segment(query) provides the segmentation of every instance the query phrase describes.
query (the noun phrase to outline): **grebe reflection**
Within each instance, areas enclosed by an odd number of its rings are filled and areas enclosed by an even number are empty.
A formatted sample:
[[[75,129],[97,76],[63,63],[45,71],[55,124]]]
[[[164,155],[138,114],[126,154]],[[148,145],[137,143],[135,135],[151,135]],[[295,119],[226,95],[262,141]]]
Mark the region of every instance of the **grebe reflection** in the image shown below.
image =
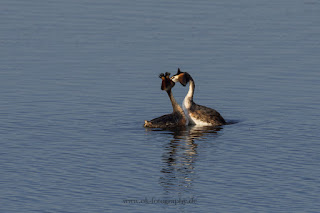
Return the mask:
[[[188,126],[184,128],[178,128],[167,130],[162,130],[167,134],[173,137],[164,147],[164,152],[162,156],[163,165],[161,171],[161,176],[159,180],[160,185],[161,185],[166,193],[173,193],[182,194],[187,192],[192,192],[193,188],[193,181],[197,178],[197,174],[195,171],[195,163],[198,157],[198,144],[197,142],[209,137],[217,137],[221,127],[206,127],[192,126]]]

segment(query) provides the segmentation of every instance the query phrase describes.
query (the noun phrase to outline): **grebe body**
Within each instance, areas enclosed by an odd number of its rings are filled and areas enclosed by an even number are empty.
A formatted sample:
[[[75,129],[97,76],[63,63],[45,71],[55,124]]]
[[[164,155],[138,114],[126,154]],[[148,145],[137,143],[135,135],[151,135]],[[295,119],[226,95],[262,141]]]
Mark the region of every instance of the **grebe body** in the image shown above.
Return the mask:
[[[161,73],[159,77],[162,79],[161,89],[166,91],[168,95],[171,102],[173,108],[173,112],[171,114],[167,114],[151,120],[149,121],[145,120],[145,122],[144,127],[157,128],[170,128],[175,127],[184,126],[188,125],[186,117],[183,110],[179,104],[176,101],[173,95],[171,90],[174,86],[175,84],[170,78],[170,73],[166,73],[166,75],[162,74]]]
[[[186,72],[181,72],[179,68],[177,74],[171,77],[172,82],[180,82],[184,87],[188,82],[189,84],[189,90],[183,101],[182,106],[184,112],[190,124],[202,126],[218,126],[226,124],[226,122],[222,116],[221,117],[220,113],[215,110],[208,107],[196,104],[193,100],[193,98],[195,87],[195,83],[190,74]]]

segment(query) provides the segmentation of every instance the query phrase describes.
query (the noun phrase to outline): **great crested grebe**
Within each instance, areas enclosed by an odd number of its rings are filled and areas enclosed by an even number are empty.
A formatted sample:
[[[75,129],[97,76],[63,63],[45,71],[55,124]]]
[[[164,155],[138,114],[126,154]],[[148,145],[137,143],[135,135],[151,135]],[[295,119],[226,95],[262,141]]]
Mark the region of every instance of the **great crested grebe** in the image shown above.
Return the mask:
[[[179,81],[184,87],[189,81],[189,90],[183,101],[182,106],[182,107],[187,118],[189,123],[192,124],[202,126],[217,126],[226,124],[226,122],[222,116],[221,117],[220,113],[213,109],[194,103],[193,98],[195,86],[194,80],[192,78],[187,72],[181,72],[179,68],[177,74],[171,77],[172,82],[177,82]]]
[[[165,90],[167,93],[170,99],[173,108],[173,112],[171,114],[167,114],[157,118],[153,119],[150,121],[145,121],[144,127],[159,128],[169,128],[173,127],[186,126],[187,124],[186,122],[187,120],[183,110],[180,105],[178,105],[173,95],[171,90],[173,86],[174,87],[175,83],[170,79],[170,73],[166,73],[165,76],[162,72],[159,77],[162,79],[161,90]]]

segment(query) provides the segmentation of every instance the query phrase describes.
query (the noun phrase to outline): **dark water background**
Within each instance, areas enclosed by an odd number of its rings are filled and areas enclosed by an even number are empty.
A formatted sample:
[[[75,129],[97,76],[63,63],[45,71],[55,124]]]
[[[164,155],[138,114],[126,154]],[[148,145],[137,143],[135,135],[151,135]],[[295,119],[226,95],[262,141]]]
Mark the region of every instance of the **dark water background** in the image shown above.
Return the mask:
[[[0,212],[229,212],[320,212],[320,145],[319,141],[320,117],[320,38],[320,2],[316,0],[291,1],[287,0],[255,1],[246,0],[234,1],[134,1],[98,0],[38,1],[1,0],[0,6]],[[190,73],[196,82],[195,102],[214,108],[227,119],[238,123],[217,129],[188,128],[180,131],[151,131],[142,127],[144,121],[171,112],[171,106],[167,96],[160,88],[159,72],[175,72],[178,67]],[[174,200],[195,200],[192,204],[124,203],[126,199],[168,202]],[[180,104],[188,89],[177,84],[173,91]]]

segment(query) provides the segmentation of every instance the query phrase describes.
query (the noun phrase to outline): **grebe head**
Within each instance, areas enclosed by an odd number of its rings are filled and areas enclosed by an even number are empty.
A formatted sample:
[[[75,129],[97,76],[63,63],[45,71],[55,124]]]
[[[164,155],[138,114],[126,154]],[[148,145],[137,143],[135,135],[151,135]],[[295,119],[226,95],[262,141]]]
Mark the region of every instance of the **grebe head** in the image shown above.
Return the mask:
[[[178,74],[173,75],[171,78],[172,81],[175,82],[180,82],[183,86],[187,86],[185,85],[187,84],[189,80],[188,75],[189,74],[185,72],[181,72],[179,67],[177,73]]]
[[[166,72],[165,74],[162,73],[158,76],[162,79],[161,90],[163,90],[167,91],[171,90],[172,86],[173,88],[175,84],[170,78],[170,73]]]

